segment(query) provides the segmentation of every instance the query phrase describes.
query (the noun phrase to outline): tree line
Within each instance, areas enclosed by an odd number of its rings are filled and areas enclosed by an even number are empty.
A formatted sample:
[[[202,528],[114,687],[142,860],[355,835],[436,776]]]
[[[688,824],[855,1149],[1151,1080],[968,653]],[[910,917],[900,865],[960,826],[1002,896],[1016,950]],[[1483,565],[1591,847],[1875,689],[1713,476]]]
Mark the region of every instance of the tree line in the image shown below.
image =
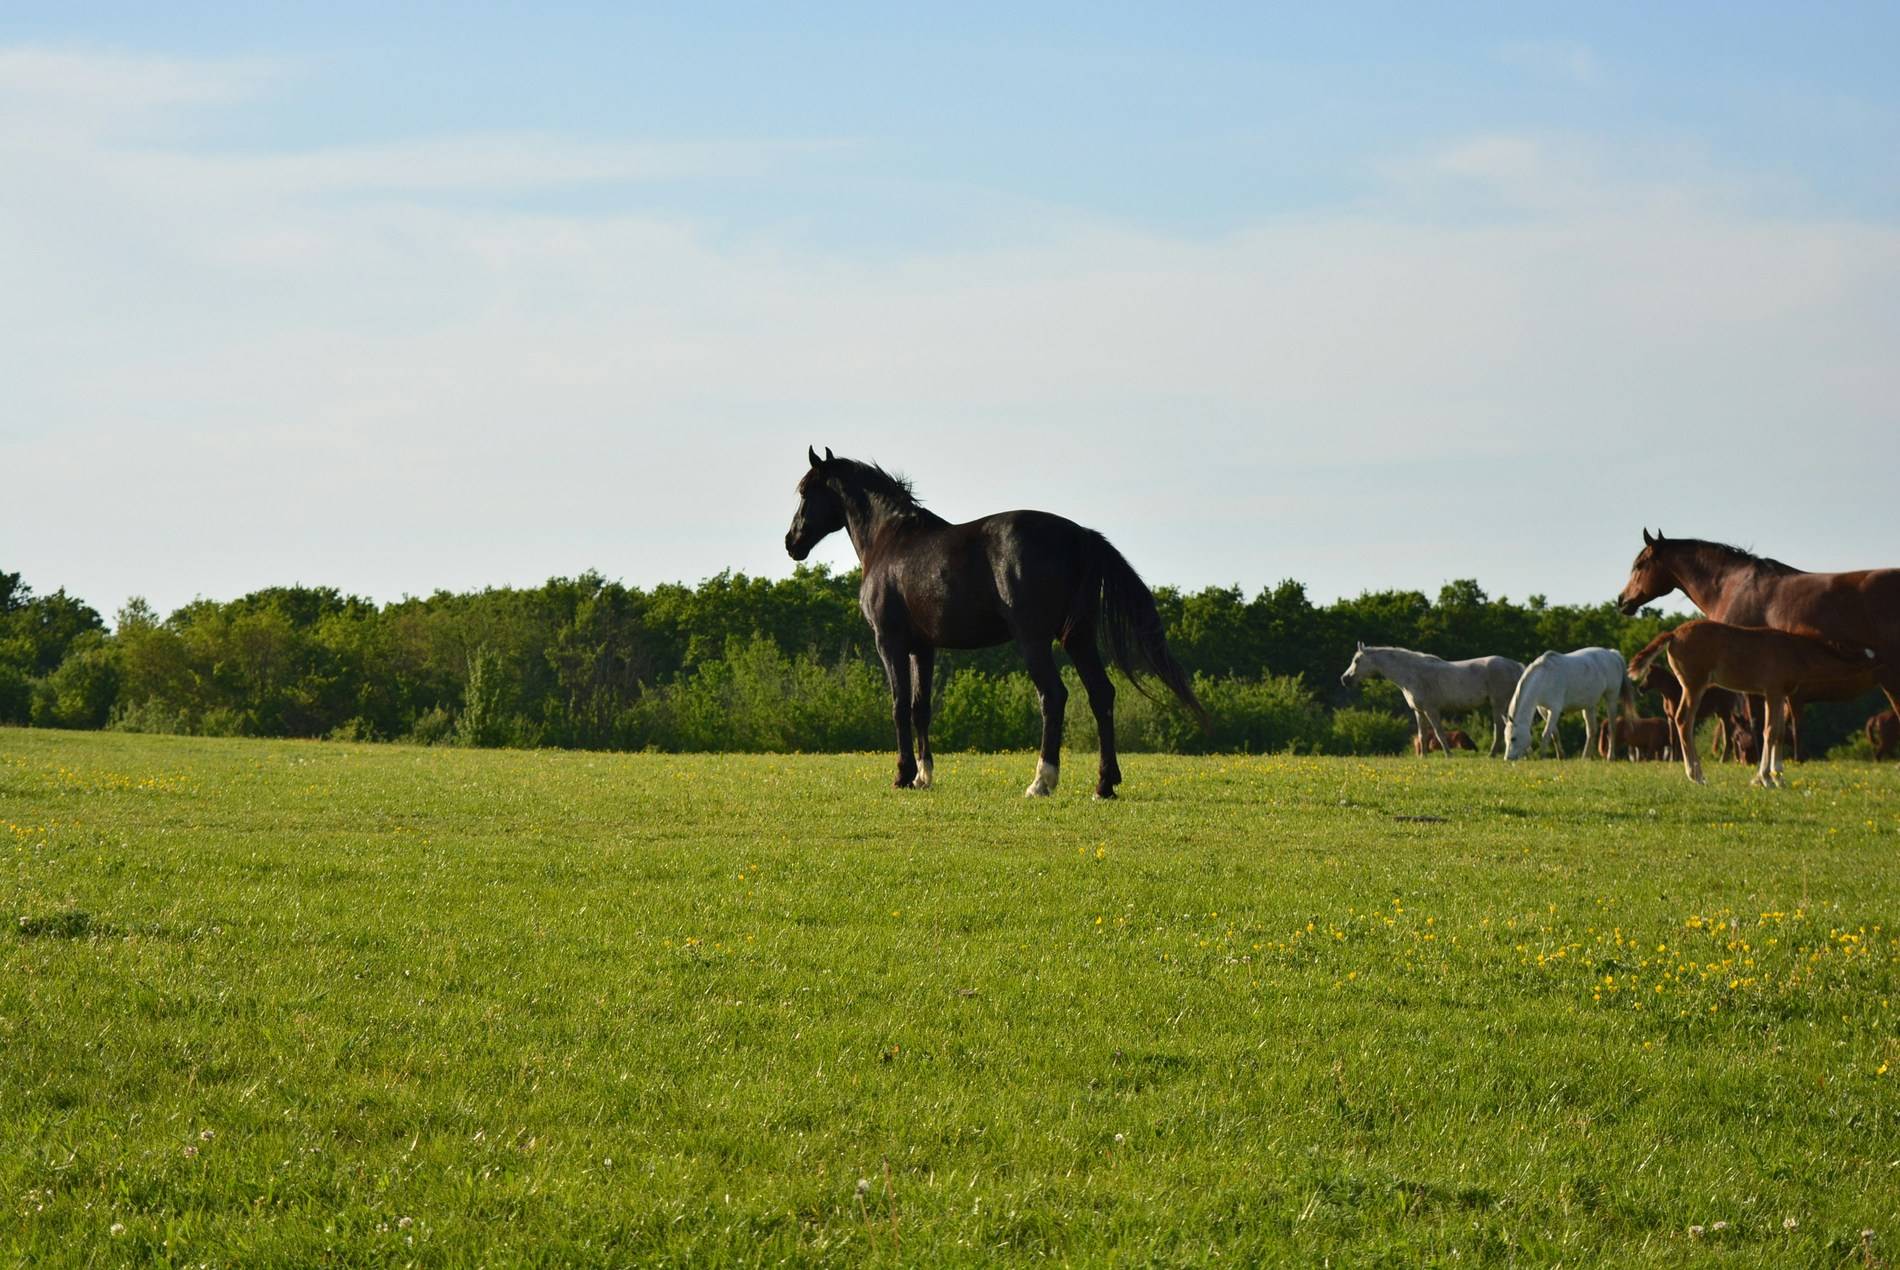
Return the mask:
[[[108,625],[100,613],[63,589],[36,595],[19,574],[0,572],[0,724],[231,736],[334,738],[476,745],[684,751],[821,751],[886,748],[891,740],[889,695],[857,602],[858,575],[811,565],[778,580],[724,572],[701,583],[630,587],[592,572],[535,586],[411,597],[381,605],[325,587],[272,587],[230,601],[196,600],[165,616],[135,598]],[[1680,618],[1652,608],[1627,619],[1608,602],[1587,607],[1489,597],[1475,580],[1451,581],[1436,595],[1389,589],[1319,606],[1291,579],[1250,596],[1237,587],[1155,591],[1170,643],[1214,717],[1205,733],[1177,709],[1120,685],[1117,740],[1125,750],[1386,753],[1408,746],[1412,726],[1395,689],[1377,682],[1349,692],[1337,683],[1357,641],[1399,645],[1452,658],[1496,653],[1527,661],[1543,651],[1601,644],[1630,654]],[[932,741],[941,750],[1031,748],[1038,730],[1035,694],[1012,647],[939,654]],[[1854,732],[1877,702],[1809,707],[1803,747],[1814,754]],[[1093,746],[1094,721],[1079,690],[1070,695],[1070,744]],[[1472,718],[1466,730],[1488,740],[1489,720]]]

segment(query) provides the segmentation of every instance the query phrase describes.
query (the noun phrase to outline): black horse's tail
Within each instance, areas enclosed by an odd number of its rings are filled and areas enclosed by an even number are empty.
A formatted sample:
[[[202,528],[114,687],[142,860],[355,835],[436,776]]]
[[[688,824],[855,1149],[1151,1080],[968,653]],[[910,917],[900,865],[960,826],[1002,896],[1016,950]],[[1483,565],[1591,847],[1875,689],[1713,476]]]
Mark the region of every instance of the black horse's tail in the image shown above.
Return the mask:
[[[1118,550],[1098,532],[1086,531],[1087,570],[1077,608],[1085,612],[1099,582],[1100,610],[1099,626],[1108,659],[1144,694],[1143,676],[1151,675],[1160,680],[1191,711],[1204,730],[1209,724],[1209,715],[1195,694],[1188,676],[1170,652],[1152,592]]]

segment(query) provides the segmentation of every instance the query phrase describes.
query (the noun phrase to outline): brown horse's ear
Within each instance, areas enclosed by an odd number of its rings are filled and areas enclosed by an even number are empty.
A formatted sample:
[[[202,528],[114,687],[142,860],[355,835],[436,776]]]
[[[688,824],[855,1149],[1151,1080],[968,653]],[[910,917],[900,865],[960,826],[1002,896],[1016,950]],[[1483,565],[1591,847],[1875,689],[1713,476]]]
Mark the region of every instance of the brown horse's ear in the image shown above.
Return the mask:
[[[1642,534],[1644,542],[1646,546],[1653,546],[1656,540],[1645,527]]]
[[[822,464],[816,452],[812,447],[808,446],[808,459],[812,468],[817,468]]]
[[[1664,537],[1663,530],[1662,532],[1659,527],[1656,534],[1656,542],[1660,543]]]

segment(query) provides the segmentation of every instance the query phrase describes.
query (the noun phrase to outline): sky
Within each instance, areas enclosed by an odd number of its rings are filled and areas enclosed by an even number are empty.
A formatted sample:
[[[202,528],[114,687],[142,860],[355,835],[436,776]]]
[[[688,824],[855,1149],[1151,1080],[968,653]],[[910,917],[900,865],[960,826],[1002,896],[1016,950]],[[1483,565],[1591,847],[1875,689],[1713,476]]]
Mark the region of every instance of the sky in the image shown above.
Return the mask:
[[[782,546],[808,444],[885,464],[950,520],[1036,506],[1103,530],[1154,584],[1259,588],[1293,577],[1318,600],[1474,577],[1492,594],[1591,604],[1619,590],[1644,529],[1737,542],[1812,570],[1900,564],[1900,76],[1900,9],[1890,5],[828,5],[586,6],[180,3],[0,5],[0,567],[113,612],[135,594],[161,609],[297,582],[385,600],[597,572],[635,584],[791,571]],[[812,557],[841,569],[856,562],[839,534]]]

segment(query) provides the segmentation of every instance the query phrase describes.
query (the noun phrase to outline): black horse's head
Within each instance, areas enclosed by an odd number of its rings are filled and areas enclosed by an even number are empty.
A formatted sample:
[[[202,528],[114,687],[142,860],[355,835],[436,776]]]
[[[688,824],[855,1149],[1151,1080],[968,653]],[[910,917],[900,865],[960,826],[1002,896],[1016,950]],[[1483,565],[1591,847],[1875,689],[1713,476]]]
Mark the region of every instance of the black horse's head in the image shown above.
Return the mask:
[[[809,469],[798,485],[800,502],[785,538],[786,550],[793,560],[803,561],[822,538],[846,526],[845,504],[832,482],[827,479],[827,467],[836,461],[828,447],[822,460],[812,448],[808,447]]]

